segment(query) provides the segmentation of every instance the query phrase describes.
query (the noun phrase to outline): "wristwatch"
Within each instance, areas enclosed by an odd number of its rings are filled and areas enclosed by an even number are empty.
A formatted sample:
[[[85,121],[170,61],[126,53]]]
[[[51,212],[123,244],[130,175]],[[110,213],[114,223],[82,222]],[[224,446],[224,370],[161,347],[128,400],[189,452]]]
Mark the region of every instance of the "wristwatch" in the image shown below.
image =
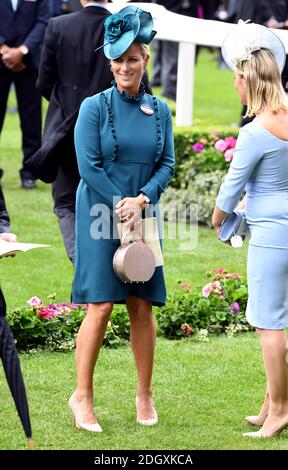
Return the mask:
[[[146,208],[150,203],[151,202],[149,198],[146,194],[142,193],[141,194],[143,197],[144,201],[145,205],[144,203],[144,208]]]
[[[146,204],[150,204],[150,200],[148,196],[146,194],[142,193],[141,193],[143,196],[144,200]]]
[[[29,50],[27,46],[23,44],[19,46],[19,49],[23,55],[27,55],[29,52]]]

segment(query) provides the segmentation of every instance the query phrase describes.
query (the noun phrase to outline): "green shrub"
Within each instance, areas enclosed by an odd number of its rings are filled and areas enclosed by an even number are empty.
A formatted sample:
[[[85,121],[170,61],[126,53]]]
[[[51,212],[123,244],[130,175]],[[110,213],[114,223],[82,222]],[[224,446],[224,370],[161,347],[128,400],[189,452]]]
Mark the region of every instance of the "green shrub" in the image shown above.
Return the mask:
[[[165,206],[165,219],[174,220],[177,212],[179,218],[179,206],[176,210],[176,206],[180,204],[192,207],[197,204],[198,214],[198,223],[211,226],[211,219],[216,197],[218,193],[223,177],[227,172],[232,159],[236,142],[236,137],[237,131],[231,129],[219,132],[214,131],[210,132],[206,132],[180,129],[176,130],[174,138],[175,144],[175,155],[176,159],[175,170],[175,175],[169,187],[164,194],[161,201]],[[184,216],[180,214],[181,220],[191,222],[189,211]],[[192,214],[194,221],[196,214]]]
[[[198,214],[197,215],[198,223],[205,225],[211,226],[211,220],[216,198],[225,173],[225,172],[219,170],[209,173],[194,174],[194,170],[193,165],[190,173],[187,167],[187,170],[185,177],[183,175],[182,186],[179,190],[169,186],[161,198],[161,201],[165,209],[164,212],[165,218],[175,222],[176,214],[183,222],[186,218],[187,223],[193,222],[190,219],[190,210],[185,209],[196,206],[197,205]],[[192,211],[192,215],[195,219],[195,215]]]
[[[156,312],[159,331],[164,336],[171,339],[177,339],[195,334],[202,339],[206,339],[209,334],[216,335],[224,333],[233,335],[235,332],[246,331],[250,329],[250,325],[246,322],[245,313],[248,295],[246,282],[236,273],[230,273],[222,269],[220,269],[212,273],[207,273],[211,280],[208,284],[201,289],[199,287],[196,292],[192,292],[190,286],[184,283],[174,292],[169,296],[166,306]]]
[[[182,187],[183,180],[186,174],[186,164],[188,163],[190,168],[194,168],[195,174],[213,172],[217,170],[221,170],[227,173],[229,166],[229,162],[226,161],[224,155],[225,151],[220,151],[215,149],[215,143],[221,139],[231,139],[229,146],[227,142],[227,149],[235,147],[235,138],[237,135],[237,129],[229,129],[217,132],[204,132],[200,130],[195,131],[192,129],[188,131],[181,129],[175,131],[174,137],[175,153],[175,176],[171,184],[173,187],[178,188]],[[193,147],[198,144],[203,145],[203,150],[194,151]]]

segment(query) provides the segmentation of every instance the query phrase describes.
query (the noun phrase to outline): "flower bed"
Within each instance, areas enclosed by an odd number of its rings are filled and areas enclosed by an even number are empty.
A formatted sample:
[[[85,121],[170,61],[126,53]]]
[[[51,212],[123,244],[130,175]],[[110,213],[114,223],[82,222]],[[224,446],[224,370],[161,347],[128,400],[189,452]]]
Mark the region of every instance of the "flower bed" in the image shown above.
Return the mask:
[[[51,303],[55,299],[55,295],[49,296],[51,302],[44,305],[43,301],[36,296],[27,301],[27,305],[22,307],[13,309],[8,315],[8,320],[14,335],[18,351],[26,351],[35,348],[46,348],[52,351],[67,351],[72,350],[75,346],[76,336],[87,309],[87,305],[60,303]],[[120,307],[114,310],[112,314],[106,330],[103,346],[117,347],[126,343],[129,337],[129,321],[127,315],[126,310]]]
[[[246,320],[245,315],[248,294],[246,281],[237,273],[231,273],[221,268],[207,274],[210,280],[202,289],[198,288],[196,292],[191,290],[191,286],[185,283],[181,284],[178,290],[169,296],[166,306],[157,312],[157,320],[160,333],[167,338],[172,339],[178,339],[194,335],[200,340],[207,340],[210,335],[228,334],[232,335],[237,332],[246,331],[252,329]]]
[[[233,334],[252,329],[246,320],[245,315],[248,294],[246,281],[237,273],[231,273],[221,268],[208,273],[209,281],[206,285],[193,291],[190,285],[186,283],[180,283],[179,288],[169,295],[166,306],[161,309],[155,309],[159,334],[169,339],[176,339],[193,337],[206,342],[210,335]],[[82,305],[63,303],[45,303],[37,297],[32,297],[25,306],[13,309],[8,315],[8,320],[13,332],[17,345],[18,350],[23,351],[32,350],[36,348],[45,348],[51,351],[68,351],[74,349],[77,333],[86,313],[87,305]],[[130,328],[128,315],[125,306],[116,306],[113,311],[105,335],[104,346],[117,347],[127,343],[129,339],[129,332]]]

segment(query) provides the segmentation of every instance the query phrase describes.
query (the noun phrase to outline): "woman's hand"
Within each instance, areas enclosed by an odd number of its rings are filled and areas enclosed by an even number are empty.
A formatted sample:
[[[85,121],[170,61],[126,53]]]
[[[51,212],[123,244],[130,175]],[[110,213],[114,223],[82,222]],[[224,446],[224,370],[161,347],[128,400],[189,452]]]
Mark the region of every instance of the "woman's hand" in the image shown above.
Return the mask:
[[[134,198],[128,197],[121,200],[116,206],[115,212],[119,217],[121,222],[127,222],[131,223],[131,225],[141,218],[141,213],[145,206],[145,202],[144,198],[142,194]]]
[[[221,225],[223,221],[229,214],[223,211],[219,208],[216,206],[215,206],[212,218],[212,224],[217,234],[218,239],[220,234]]]
[[[17,238],[15,234],[11,233],[10,233],[5,232],[0,234],[0,240],[3,240],[9,242],[16,242]]]
[[[0,241],[3,240],[9,242],[16,242],[17,238],[15,234],[11,233],[3,232],[5,233],[0,233]],[[3,257],[15,257],[15,254],[11,255],[8,255]]]

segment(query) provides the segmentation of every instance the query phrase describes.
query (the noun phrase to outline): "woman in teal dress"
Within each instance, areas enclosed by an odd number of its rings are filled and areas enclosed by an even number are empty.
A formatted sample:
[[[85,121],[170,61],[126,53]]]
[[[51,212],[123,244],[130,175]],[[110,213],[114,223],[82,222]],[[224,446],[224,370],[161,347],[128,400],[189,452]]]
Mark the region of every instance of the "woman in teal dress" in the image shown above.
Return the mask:
[[[245,418],[249,423],[262,426],[259,431],[243,434],[250,437],[272,437],[277,435],[288,426],[288,369],[285,360],[287,349],[287,339],[284,328],[288,327],[288,101],[281,84],[281,74],[286,58],[284,46],[278,37],[265,26],[241,23],[224,40],[222,50],[225,61],[235,70],[235,85],[242,104],[247,104],[247,116],[256,116],[253,121],[240,130],[234,157],[227,176],[220,189],[213,217],[213,224],[218,234],[222,222],[226,216],[234,210],[245,188],[246,196],[238,208],[245,208],[247,221],[251,234],[249,245],[247,267],[249,296],[246,313],[247,321],[255,327],[260,338],[267,381],[267,394],[259,415]]]
[[[151,14],[134,7],[127,7],[106,20],[104,52],[111,61],[111,68],[116,81],[110,89],[84,100],[81,107],[75,131],[75,139],[77,158],[81,179],[77,192],[76,217],[76,249],[73,299],[74,303],[88,303],[88,310],[78,334],[76,351],[77,387],[69,401],[77,427],[94,432],[102,431],[93,410],[93,372],[111,311],[114,303],[126,303],[131,325],[131,344],[135,358],[138,378],[138,384],[136,400],[137,422],[146,425],[156,424],[158,418],[152,399],[152,377],[155,340],[155,328],[151,305],[163,306],[167,297],[162,267],[157,267],[151,280],[143,284],[125,284],[115,276],[112,263],[114,254],[120,244],[119,238],[115,236],[115,214],[130,227],[136,221],[147,204],[156,205],[173,174],[174,156],[171,113],[167,104],[145,93],[141,81],[142,76],[147,66],[149,55],[148,44],[155,35]]]

